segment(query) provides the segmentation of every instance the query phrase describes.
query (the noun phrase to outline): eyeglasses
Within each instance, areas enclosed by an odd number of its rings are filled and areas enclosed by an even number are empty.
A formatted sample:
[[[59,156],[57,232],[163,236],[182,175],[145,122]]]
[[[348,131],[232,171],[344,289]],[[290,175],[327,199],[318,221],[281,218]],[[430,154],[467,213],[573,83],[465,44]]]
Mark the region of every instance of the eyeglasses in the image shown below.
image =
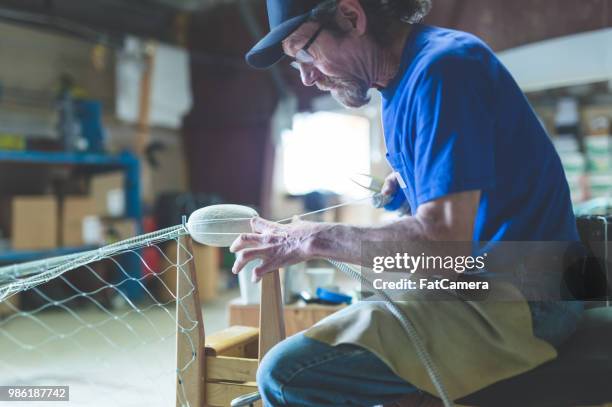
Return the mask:
[[[322,24],[301,49],[297,51],[294,60],[290,64],[291,67],[297,70],[300,70],[301,65],[312,65],[314,62],[314,57],[307,51],[311,45],[312,45],[323,30],[325,26]]]

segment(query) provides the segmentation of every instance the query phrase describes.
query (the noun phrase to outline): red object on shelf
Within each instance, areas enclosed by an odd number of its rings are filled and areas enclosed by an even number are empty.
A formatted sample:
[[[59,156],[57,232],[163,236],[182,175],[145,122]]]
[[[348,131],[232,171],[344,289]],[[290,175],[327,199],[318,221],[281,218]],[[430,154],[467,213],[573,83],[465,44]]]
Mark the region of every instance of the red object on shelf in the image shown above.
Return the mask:
[[[161,272],[160,267],[162,254],[161,253],[161,249],[154,246],[149,246],[151,247],[146,247],[142,250],[142,254],[144,262],[149,267],[143,267],[143,276],[148,277],[154,274]],[[148,233],[153,232],[157,230],[157,224],[153,216],[144,216],[143,219],[143,229],[144,233]]]

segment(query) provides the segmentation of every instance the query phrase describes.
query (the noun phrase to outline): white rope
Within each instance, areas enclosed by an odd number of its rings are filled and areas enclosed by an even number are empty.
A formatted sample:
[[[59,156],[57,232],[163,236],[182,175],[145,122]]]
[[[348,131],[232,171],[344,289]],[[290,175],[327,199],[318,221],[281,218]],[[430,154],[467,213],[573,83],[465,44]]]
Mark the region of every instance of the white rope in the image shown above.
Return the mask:
[[[302,218],[344,207],[364,202],[372,199],[374,195],[370,195],[366,197],[353,200],[343,203],[331,206],[303,214],[295,215],[274,222],[279,223],[289,222],[296,218]],[[239,217],[237,218],[231,218],[209,219],[197,221],[192,224],[196,225],[235,222],[250,220],[254,217]],[[216,234],[222,234],[221,232]]]

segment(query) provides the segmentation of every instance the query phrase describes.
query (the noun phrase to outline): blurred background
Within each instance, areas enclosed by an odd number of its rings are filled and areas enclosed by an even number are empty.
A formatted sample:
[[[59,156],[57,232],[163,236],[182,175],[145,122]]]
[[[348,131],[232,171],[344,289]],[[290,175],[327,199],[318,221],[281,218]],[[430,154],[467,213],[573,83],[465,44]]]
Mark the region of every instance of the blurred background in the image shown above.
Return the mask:
[[[298,75],[283,61],[268,72],[250,69],[243,60],[244,53],[267,28],[264,0],[0,0],[0,264],[9,264],[83,250],[180,223],[183,216],[200,207],[218,203],[233,203],[253,206],[263,216],[274,220],[365,197],[370,193],[353,181],[363,173],[382,180],[390,170],[386,162],[376,91],[370,105],[358,110],[344,110],[327,95],[301,85]],[[465,30],[480,36],[495,50],[523,88],[561,155],[577,212],[609,207],[612,191],[612,0],[563,1],[436,0],[426,23]],[[237,287],[236,278],[227,272],[234,258],[226,250],[216,250],[207,293],[212,299],[225,290]],[[390,215],[375,210],[367,202],[324,214],[320,219],[369,224]],[[137,278],[148,272],[134,263],[126,270]],[[137,286],[130,295],[139,298]]]
[[[278,219],[368,197],[370,192],[353,181],[366,173],[382,181],[390,170],[385,159],[378,94],[373,91],[370,106],[348,111],[314,88],[303,88],[296,72],[283,61],[269,71],[250,70],[242,56],[268,28],[264,0],[0,0],[0,266],[81,251],[181,223],[182,217],[203,206],[222,203],[249,205],[266,218]],[[478,35],[494,49],[525,92],[561,155],[577,213],[610,213],[612,204],[612,0],[514,0],[436,0],[426,23],[464,30]],[[106,310],[119,309],[130,301],[155,301],[164,305],[176,284],[176,272],[158,273],[176,254],[176,244],[126,258],[110,268],[102,266],[66,277],[72,286],[47,284],[37,294],[19,293],[0,305],[0,321],[25,311],[47,309],[54,298],[68,298],[74,291],[88,293]],[[238,279],[229,272],[234,258],[226,249],[200,248],[198,253],[205,265],[199,279],[207,330],[234,324],[257,325],[256,288],[245,283],[238,292]],[[345,303],[316,299],[316,288],[339,289],[332,270],[315,263],[294,267],[301,272],[284,279],[285,302]],[[395,216],[373,208],[366,200],[310,219],[367,224]],[[288,331],[298,332],[338,308],[333,307],[287,318]],[[100,276],[111,282],[119,269],[137,283],[101,290]],[[92,309],[91,301],[70,304],[70,310]],[[175,327],[167,318],[163,323],[172,337]],[[4,354],[15,346],[9,341]],[[38,321],[48,317],[38,312]]]

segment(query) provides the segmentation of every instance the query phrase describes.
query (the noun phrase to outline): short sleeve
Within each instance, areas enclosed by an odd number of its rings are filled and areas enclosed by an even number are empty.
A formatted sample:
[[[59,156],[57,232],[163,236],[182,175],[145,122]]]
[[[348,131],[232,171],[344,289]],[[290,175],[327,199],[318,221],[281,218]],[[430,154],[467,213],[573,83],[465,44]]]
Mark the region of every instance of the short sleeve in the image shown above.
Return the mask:
[[[415,109],[414,170],[416,206],[455,193],[473,190],[485,190],[493,187],[495,183],[494,143],[493,84],[483,62],[473,58],[455,56],[441,58],[432,64],[422,76],[416,97]]]

